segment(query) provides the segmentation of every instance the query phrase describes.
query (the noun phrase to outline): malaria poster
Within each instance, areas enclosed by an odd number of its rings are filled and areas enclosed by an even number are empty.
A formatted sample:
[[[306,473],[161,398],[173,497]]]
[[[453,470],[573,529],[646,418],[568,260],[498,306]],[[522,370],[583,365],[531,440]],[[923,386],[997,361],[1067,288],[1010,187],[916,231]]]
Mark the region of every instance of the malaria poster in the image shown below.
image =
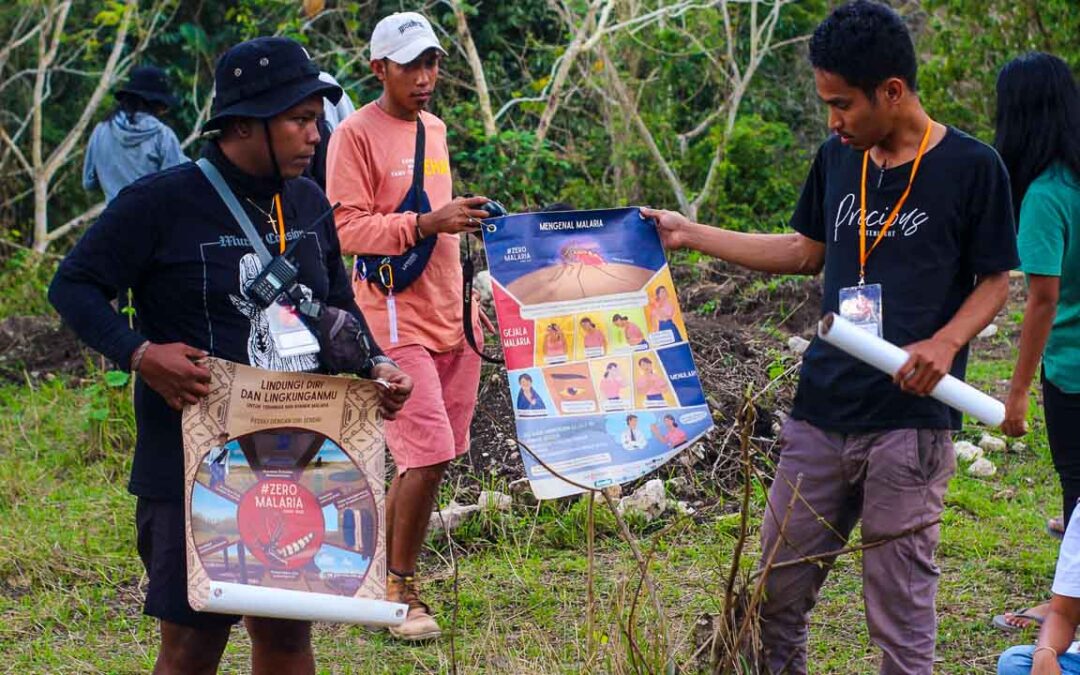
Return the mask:
[[[633,208],[524,214],[486,220],[484,236],[518,436],[549,468],[577,483],[598,488],[633,480],[657,468],[708,431],[713,425],[688,344],[686,330],[666,259],[654,225]],[[527,452],[522,455],[534,494],[542,500],[578,493],[581,489],[558,478]]]
[[[407,607],[385,601],[384,462],[383,432],[377,413],[375,382],[364,380],[263,370],[216,359],[206,360],[212,376],[209,396],[184,411],[182,427],[185,453],[185,501],[189,603],[195,610],[232,614],[381,625],[400,624]]]

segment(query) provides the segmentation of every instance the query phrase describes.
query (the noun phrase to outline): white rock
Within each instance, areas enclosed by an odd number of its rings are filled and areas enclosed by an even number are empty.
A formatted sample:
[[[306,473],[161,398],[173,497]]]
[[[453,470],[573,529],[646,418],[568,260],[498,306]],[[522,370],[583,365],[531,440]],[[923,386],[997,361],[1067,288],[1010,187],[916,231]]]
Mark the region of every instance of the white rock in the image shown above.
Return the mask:
[[[439,531],[446,527],[452,531],[456,529],[466,521],[472,514],[481,511],[480,505],[461,505],[451,501],[444,509],[433,511],[429,522],[429,532]]]
[[[674,510],[683,515],[691,515],[696,511],[685,501],[678,501],[674,503]]]
[[[977,334],[977,338],[985,339],[990,338],[994,336],[998,333],[999,329],[997,325],[993,323],[988,325]]]
[[[968,468],[967,471],[970,475],[978,477],[990,477],[996,474],[996,466],[989,460],[985,458],[979,458],[972,463]]]
[[[481,491],[478,500],[477,504],[483,510],[487,510],[510,511],[512,504],[512,496],[496,491]]]
[[[1020,454],[1026,453],[1028,450],[1028,446],[1023,441],[1015,440],[1011,442],[1009,447],[1012,452]]]
[[[794,353],[800,355],[804,353],[810,345],[811,342],[800,336],[793,336],[788,339],[787,345],[788,349]]]
[[[642,513],[647,521],[651,521],[662,514],[667,509],[667,500],[665,495],[663,481],[659,479],[653,479],[648,481],[631,495],[621,498],[616,508],[621,515],[631,510]]]
[[[1005,440],[996,437],[989,434],[983,434],[978,445],[987,453],[1000,452],[1004,452],[1008,449]]]
[[[983,449],[967,441],[959,441],[954,444],[954,448],[957,458],[965,462],[971,462],[983,458]]]

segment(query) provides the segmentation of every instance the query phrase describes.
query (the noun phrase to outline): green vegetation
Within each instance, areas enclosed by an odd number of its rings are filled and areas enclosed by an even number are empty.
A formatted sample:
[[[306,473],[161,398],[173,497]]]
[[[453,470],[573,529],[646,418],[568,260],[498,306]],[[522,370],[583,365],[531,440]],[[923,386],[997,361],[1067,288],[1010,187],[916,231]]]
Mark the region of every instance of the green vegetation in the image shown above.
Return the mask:
[[[0,386],[0,633],[0,648],[10,672],[145,672],[151,666],[156,647],[155,622],[140,615],[143,573],[134,548],[134,500],[124,490],[133,436],[128,385],[113,374],[98,372],[85,382],[42,381],[30,386]],[[461,672],[542,673],[580,672],[589,657],[586,623],[586,499],[527,506],[517,503],[511,513],[482,515],[454,534],[453,556],[458,566],[456,661]],[[1048,592],[1057,546],[1044,532],[1044,518],[1057,510],[1060,501],[1040,419],[1036,418],[1027,453],[992,456],[1000,471],[990,480],[958,474],[948,493],[941,550],[939,673],[992,672],[997,653],[1022,636],[1005,636],[989,625],[991,615],[1039,600]],[[659,587],[676,661],[687,666],[696,647],[694,632],[699,615],[719,612],[725,577],[739,528],[731,499],[713,493],[690,521],[630,522],[644,549],[655,547],[650,569]],[[826,586],[812,625],[812,658],[817,673],[875,673],[875,653],[863,622],[858,555],[842,558]],[[403,646],[382,633],[355,627],[321,625],[315,635],[321,673],[448,672],[452,658],[449,639],[427,647]],[[622,661],[618,643],[637,579],[633,558],[601,500],[596,502],[596,645],[603,656],[595,672],[618,672]],[[429,591],[445,623],[449,622],[455,602],[451,547],[438,534],[423,557]],[[1009,374],[1009,361],[978,356],[970,371],[977,385],[992,390]],[[244,671],[248,652],[245,633],[238,629],[226,655],[225,672]],[[1002,313],[1003,331],[988,348],[996,353],[1015,339],[1015,328]],[[641,597],[637,624],[645,631],[656,622]],[[758,523],[763,493],[755,489],[752,523]],[[757,554],[755,545],[743,565],[749,570]],[[449,487],[441,498],[444,503],[455,496]]]

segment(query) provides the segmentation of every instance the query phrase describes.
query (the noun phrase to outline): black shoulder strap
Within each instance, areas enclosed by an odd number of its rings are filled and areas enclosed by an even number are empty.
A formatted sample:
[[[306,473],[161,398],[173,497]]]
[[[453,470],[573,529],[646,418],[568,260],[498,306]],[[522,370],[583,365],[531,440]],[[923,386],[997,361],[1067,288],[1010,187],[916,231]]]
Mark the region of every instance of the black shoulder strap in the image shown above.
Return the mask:
[[[462,263],[463,271],[463,313],[462,317],[464,334],[468,345],[483,361],[493,364],[504,364],[504,359],[488,356],[478,344],[473,331],[472,313],[473,295],[474,265],[471,252],[471,239],[466,235],[465,240],[465,255]]]
[[[419,113],[417,119],[417,126],[414,157],[412,189],[413,193],[414,207],[414,211],[419,213],[422,207],[422,196],[424,188],[424,183],[426,148],[426,139],[425,128],[422,121],[422,113]]]

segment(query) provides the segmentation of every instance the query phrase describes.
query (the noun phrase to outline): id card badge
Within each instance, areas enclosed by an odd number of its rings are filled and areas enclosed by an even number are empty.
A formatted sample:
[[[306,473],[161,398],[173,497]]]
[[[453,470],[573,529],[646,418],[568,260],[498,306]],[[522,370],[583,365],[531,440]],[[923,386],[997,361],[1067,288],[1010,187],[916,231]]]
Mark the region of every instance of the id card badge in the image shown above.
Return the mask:
[[[319,345],[317,339],[303,322],[291,303],[278,300],[262,311],[267,318],[271,336],[279,354],[284,357],[319,353]]]
[[[879,337],[883,337],[882,324],[883,319],[882,288],[881,284],[866,284],[857,286],[842,288],[839,292],[839,312],[840,316],[862,329]]]

